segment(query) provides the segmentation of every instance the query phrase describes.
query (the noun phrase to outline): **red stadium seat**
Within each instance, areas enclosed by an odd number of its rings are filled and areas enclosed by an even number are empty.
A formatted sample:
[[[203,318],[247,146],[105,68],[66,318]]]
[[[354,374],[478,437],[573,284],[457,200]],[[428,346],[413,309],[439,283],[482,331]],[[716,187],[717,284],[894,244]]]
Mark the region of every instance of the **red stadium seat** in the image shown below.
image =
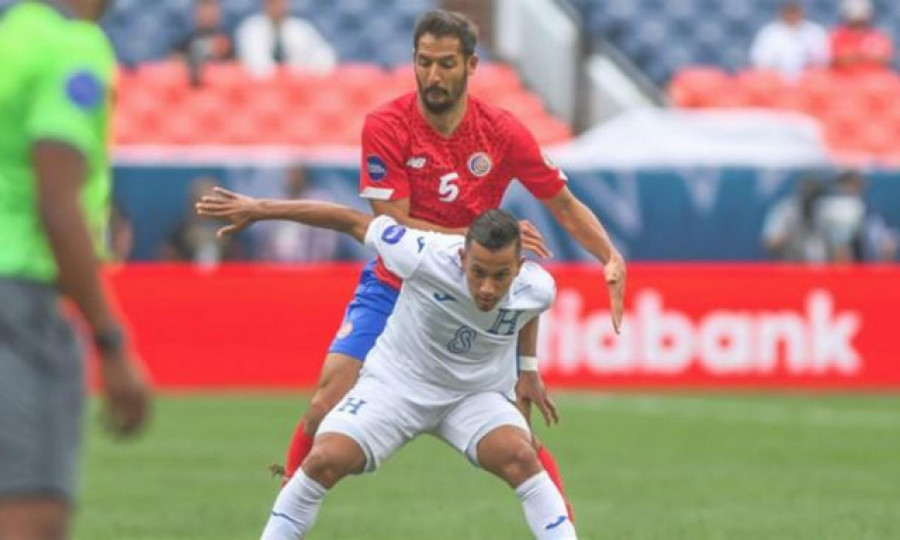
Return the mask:
[[[476,69],[469,82],[469,85],[474,94],[513,91],[521,91],[523,87],[522,82],[514,68],[504,64],[496,63],[481,63]]]
[[[121,144],[279,144],[304,145],[329,144],[358,144],[364,117],[375,107],[415,88],[415,79],[411,64],[388,70],[369,64],[345,64],[329,75],[286,69],[279,70],[270,77],[254,78],[236,63],[210,64],[203,69],[200,86],[192,86],[184,62],[173,61],[146,64],[133,71],[122,71],[117,84],[116,141]],[[532,122],[540,132],[539,139],[543,142],[553,142],[572,137],[568,126],[549,115],[538,97],[526,91],[513,68],[499,64],[480,65],[479,82],[489,95],[487,99]]]
[[[669,97],[674,105],[685,108],[706,107],[714,103],[717,96],[727,91],[732,83],[731,79],[728,74],[719,68],[709,67],[691,67],[678,72],[673,78],[669,88]]]
[[[530,119],[523,119],[523,123],[532,131],[537,141],[541,145],[545,145],[561,143],[571,139],[572,135],[569,125],[559,119],[545,115],[539,117],[534,117]]]
[[[736,87],[742,89],[741,99],[746,106],[772,108],[778,105],[779,96],[794,90],[779,73],[767,70],[748,70],[740,73],[733,79]]]
[[[415,73],[412,64],[403,64],[396,66],[388,72],[389,81],[388,86],[393,90],[392,95],[397,95],[416,90],[416,82]]]
[[[189,88],[189,74],[183,61],[166,61],[143,64],[135,70],[135,75],[131,82],[152,88],[160,99],[170,98],[175,99],[179,98],[181,93]]]
[[[866,103],[866,107],[872,112],[880,112],[900,101],[900,77],[891,72],[874,71],[861,74],[853,81],[854,89]]]

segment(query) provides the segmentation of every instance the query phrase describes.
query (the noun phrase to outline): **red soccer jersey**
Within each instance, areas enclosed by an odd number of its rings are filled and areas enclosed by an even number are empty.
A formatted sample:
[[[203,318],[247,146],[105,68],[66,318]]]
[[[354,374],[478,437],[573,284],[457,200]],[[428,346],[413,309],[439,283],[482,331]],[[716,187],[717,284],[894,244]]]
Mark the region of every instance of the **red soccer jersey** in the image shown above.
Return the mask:
[[[484,211],[498,207],[510,182],[517,178],[536,198],[545,199],[555,196],[565,186],[566,176],[545,157],[531,133],[510,112],[492,106],[475,97],[469,97],[465,117],[451,137],[445,137],[433,129],[418,110],[417,96],[414,92],[402,96],[380,107],[367,116],[362,135],[362,156],[360,189],[361,197],[374,200],[391,200],[410,199],[410,216],[449,228],[467,227]],[[374,273],[382,281],[399,289],[401,280],[389,272],[379,260]]]

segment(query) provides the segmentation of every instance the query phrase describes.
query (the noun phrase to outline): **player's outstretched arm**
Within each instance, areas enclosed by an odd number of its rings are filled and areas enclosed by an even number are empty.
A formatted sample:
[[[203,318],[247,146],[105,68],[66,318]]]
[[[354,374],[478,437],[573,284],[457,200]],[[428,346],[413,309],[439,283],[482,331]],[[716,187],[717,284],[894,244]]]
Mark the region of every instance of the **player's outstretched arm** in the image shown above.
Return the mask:
[[[425,220],[410,217],[410,198],[405,198],[387,201],[370,200],[374,215],[388,215],[401,224],[413,229],[437,232],[441,233],[465,235],[467,228],[447,228]],[[542,258],[548,258],[553,255],[545,246],[543,238],[535,226],[526,220],[520,220],[520,225],[522,236],[522,245],[524,249],[533,253]]]
[[[574,196],[568,188],[564,187],[557,195],[542,201],[560,225],[583,247],[600,261],[604,266],[604,273],[610,297],[612,322],[615,330],[618,334],[621,325],[624,308],[624,295],[626,276],[626,267],[624,259],[612,243],[605,229],[590,209]]]
[[[397,222],[409,228],[448,234],[458,234],[462,235],[466,234],[466,228],[454,228],[444,227],[425,220],[414,218],[410,215],[410,198],[399,199],[386,201],[378,200],[370,200],[371,207],[375,215],[388,215]]]
[[[196,205],[197,212],[200,216],[230,220],[230,224],[218,230],[219,237],[238,232],[258,221],[269,220],[283,220],[292,221],[316,227],[330,229],[350,235],[358,241],[363,242],[372,217],[346,206],[318,201],[257,199],[216,187],[212,194],[204,196]]]

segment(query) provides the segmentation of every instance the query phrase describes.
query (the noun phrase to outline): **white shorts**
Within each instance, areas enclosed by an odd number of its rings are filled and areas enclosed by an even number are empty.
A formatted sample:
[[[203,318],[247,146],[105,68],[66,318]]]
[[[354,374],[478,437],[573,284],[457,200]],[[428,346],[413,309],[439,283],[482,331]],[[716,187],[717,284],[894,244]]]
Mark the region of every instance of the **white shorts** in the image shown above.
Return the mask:
[[[457,396],[417,396],[370,374],[364,373],[343,399],[321,422],[316,434],[337,433],[351,437],[362,449],[366,457],[366,472],[371,472],[409,441],[423,433],[430,433],[443,440],[465,455],[477,467],[477,445],[484,436],[500,426],[511,425],[530,433],[528,424],[515,406],[501,392],[489,392]]]

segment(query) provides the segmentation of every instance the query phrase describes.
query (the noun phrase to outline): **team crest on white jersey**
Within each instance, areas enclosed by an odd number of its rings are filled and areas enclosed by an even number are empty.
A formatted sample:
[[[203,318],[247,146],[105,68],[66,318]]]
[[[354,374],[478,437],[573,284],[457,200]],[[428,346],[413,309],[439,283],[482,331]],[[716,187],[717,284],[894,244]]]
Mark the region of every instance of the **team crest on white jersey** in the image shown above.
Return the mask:
[[[410,157],[406,162],[406,166],[415,169],[420,169],[424,167],[427,161],[425,157]]]
[[[470,156],[467,163],[469,171],[475,176],[480,177],[487,175],[492,170],[492,162],[488,154],[484,152],[476,152]]]

